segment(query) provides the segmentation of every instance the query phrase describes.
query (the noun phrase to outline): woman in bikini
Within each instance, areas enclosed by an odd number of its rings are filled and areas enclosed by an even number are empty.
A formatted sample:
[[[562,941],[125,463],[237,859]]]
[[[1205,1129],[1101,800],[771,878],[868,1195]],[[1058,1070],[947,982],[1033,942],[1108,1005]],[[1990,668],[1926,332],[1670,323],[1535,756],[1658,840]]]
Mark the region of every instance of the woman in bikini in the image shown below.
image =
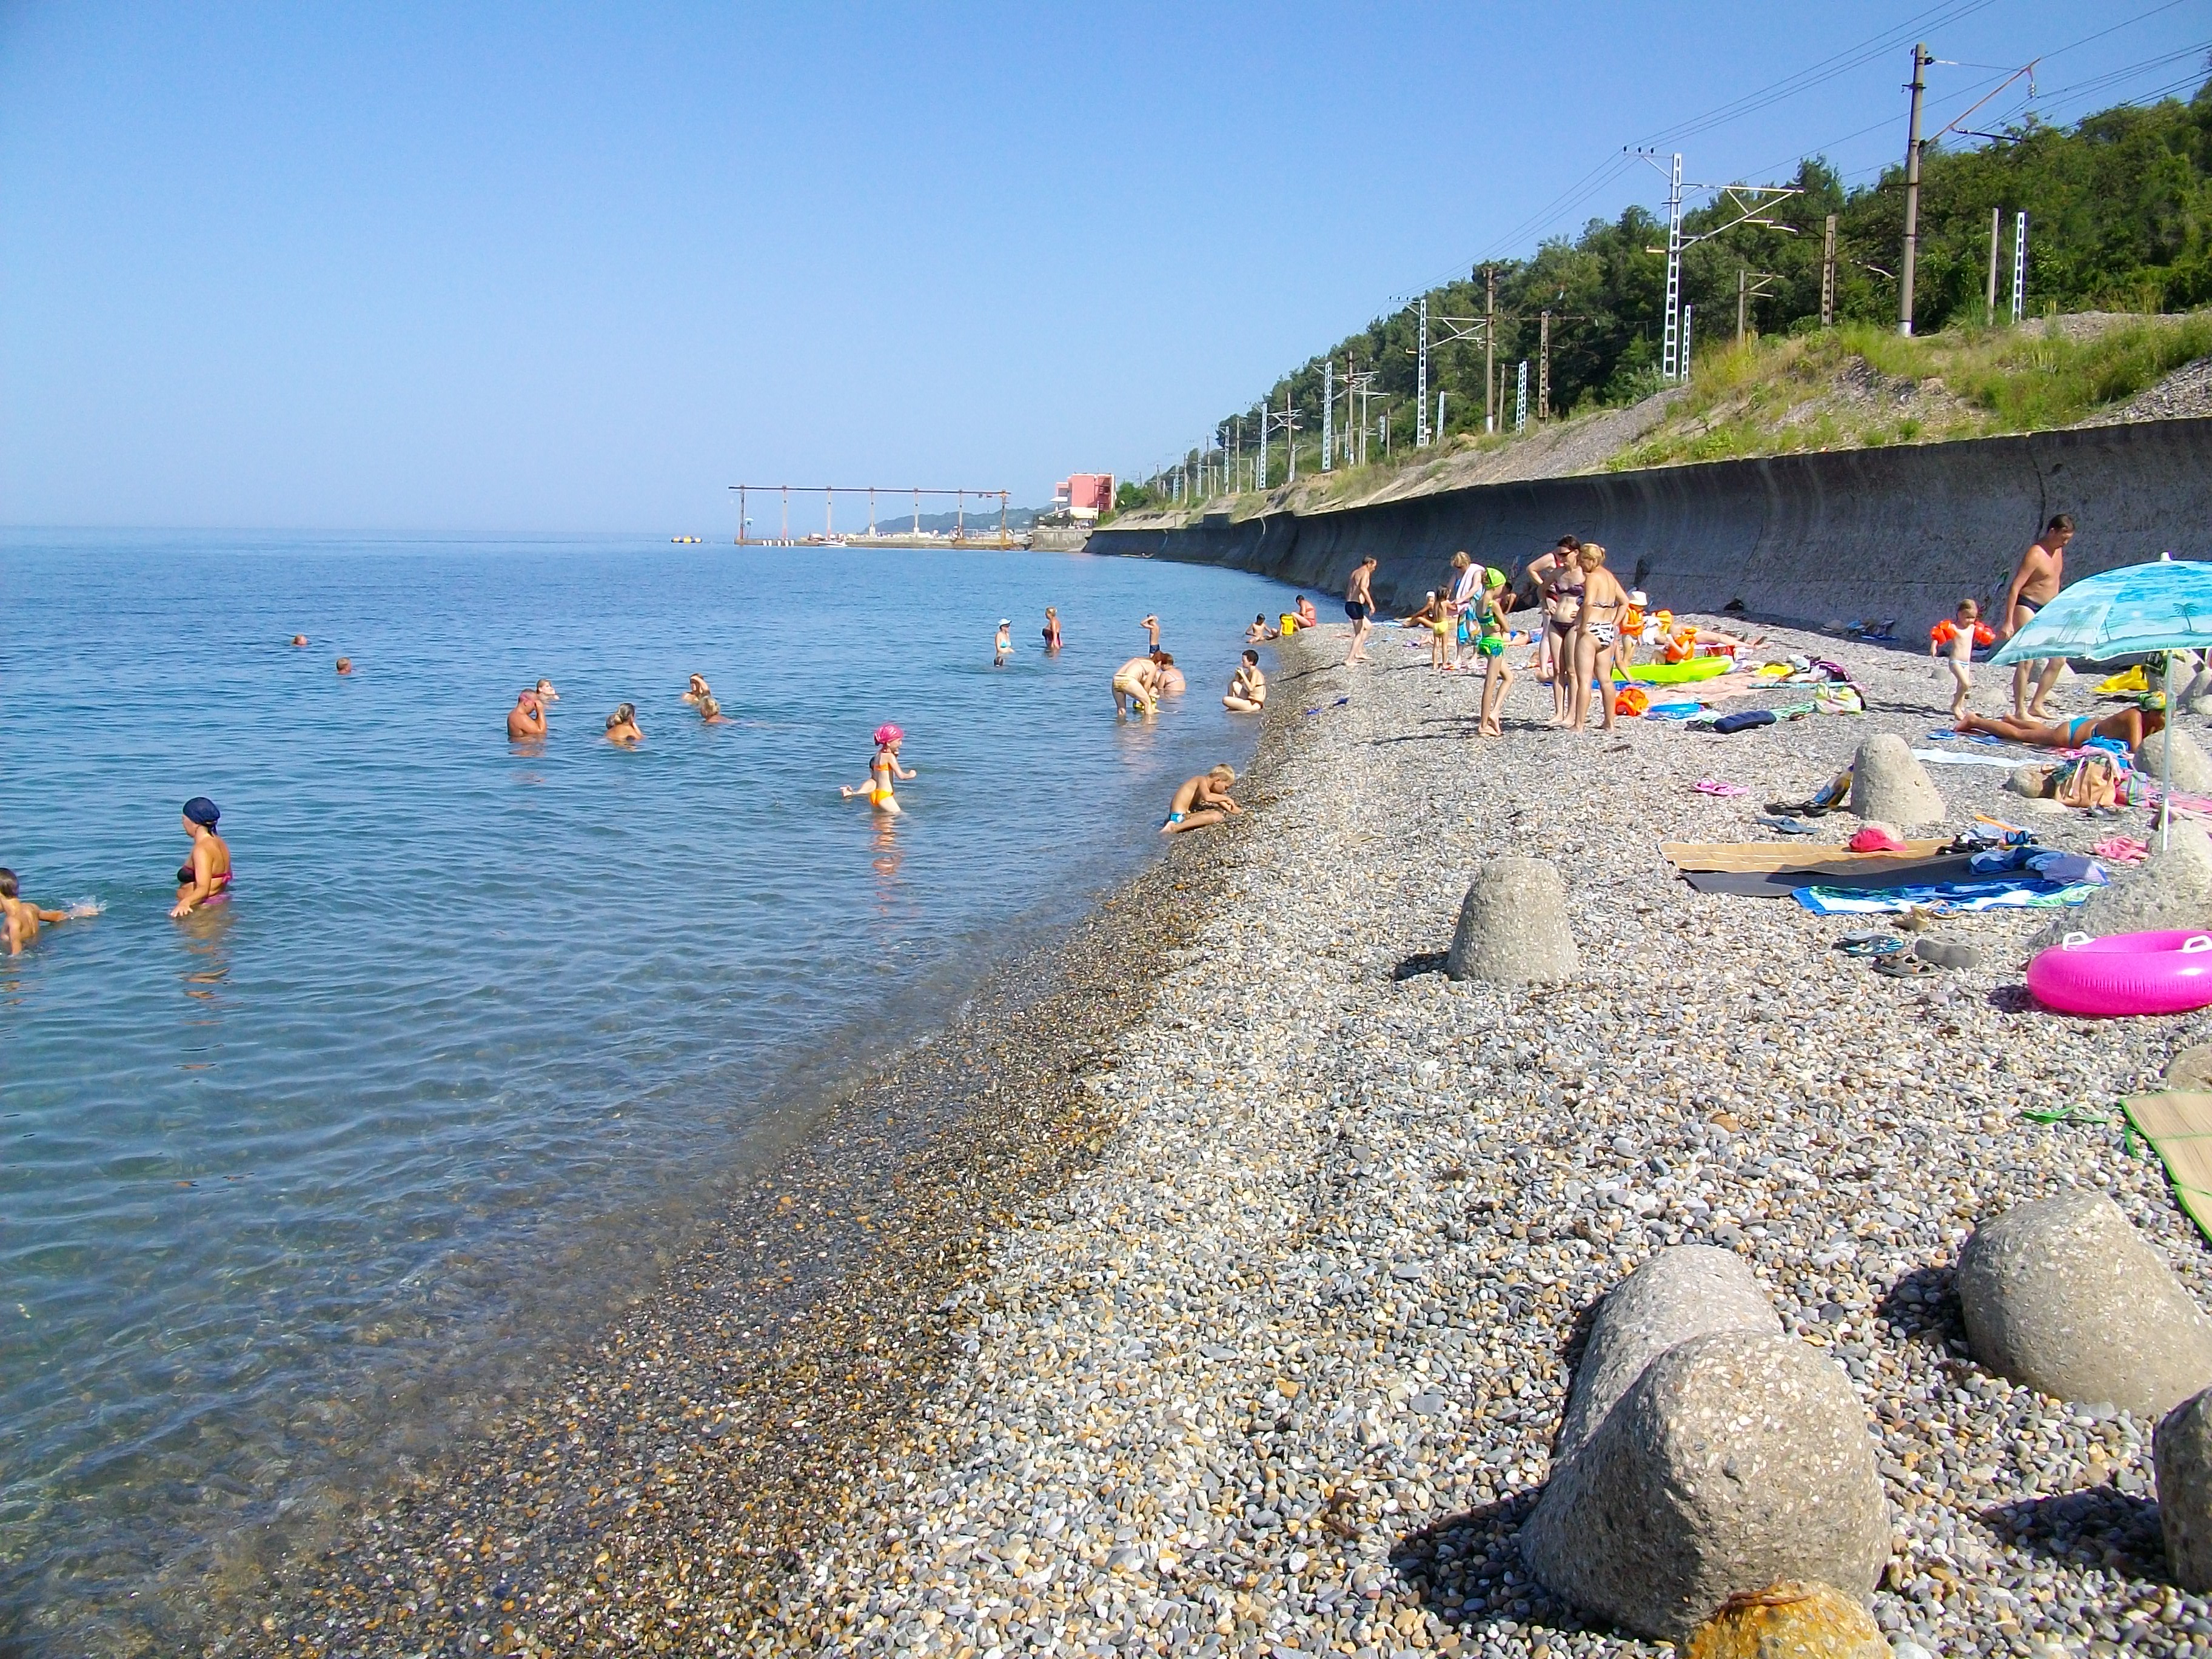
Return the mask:
[[[1042,632],[1046,653],[1055,653],[1061,648],[1062,641],[1060,621],[1055,607],[1047,606],[1045,611],[1045,620]]]
[[[860,788],[841,785],[841,796],[849,799],[865,795],[876,811],[894,817],[902,812],[894,796],[894,781],[908,781],[919,775],[915,770],[902,768],[898,754],[903,736],[902,728],[888,722],[873,733],[878,750],[871,761],[868,784]]]
[[[631,703],[624,702],[618,705],[606,718],[605,731],[605,740],[619,746],[632,746],[641,739],[642,732],[636,724],[635,706]]]
[[[1620,630],[1628,606],[1628,592],[1604,566],[1606,550],[1597,544],[1583,543],[1576,557],[1583,581],[1579,623],[1575,631],[1571,661],[1575,665],[1570,726],[1580,732],[1586,725],[1594,681],[1604,702],[1600,731],[1612,732],[1615,722],[1613,672]]]
[[[190,859],[175,872],[178,886],[176,902],[169,915],[179,920],[228,896],[232,882],[232,860],[227,843],[216,831],[221,811],[212,801],[204,796],[190,799],[182,808],[182,826],[193,842]]]
[[[712,696],[710,686],[702,675],[694,673],[690,676],[689,687],[682,700],[686,702],[696,705],[703,699]]]
[[[2135,705],[2100,718],[2094,714],[2051,723],[1966,714],[1957,721],[1958,732],[1987,733],[2027,744],[2058,749],[2080,749],[2094,737],[2124,742],[2131,756],[2136,754],[2143,739],[2163,729],[2166,720],[2164,693],[2153,692],[2139,699]]]
[[[1545,625],[1543,658],[1548,661],[1555,711],[1550,725],[1562,726],[1569,725],[1575,708],[1574,679],[1577,636],[1583,605],[1584,580],[1577,556],[1581,544],[1573,551],[1566,549],[1563,547],[1553,555],[1553,564],[1542,578],[1541,592]]]

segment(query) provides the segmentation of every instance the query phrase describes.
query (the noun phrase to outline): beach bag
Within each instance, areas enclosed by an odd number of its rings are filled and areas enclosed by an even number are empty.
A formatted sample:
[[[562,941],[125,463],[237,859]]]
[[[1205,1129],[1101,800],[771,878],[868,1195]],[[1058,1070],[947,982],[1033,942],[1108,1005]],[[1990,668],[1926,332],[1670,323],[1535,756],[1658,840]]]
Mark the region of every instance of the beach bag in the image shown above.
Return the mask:
[[[2124,799],[2121,789],[2121,768],[2113,757],[2102,754],[2086,754],[2060,768],[2053,779],[2052,797],[2070,808],[2094,810],[2113,807]]]

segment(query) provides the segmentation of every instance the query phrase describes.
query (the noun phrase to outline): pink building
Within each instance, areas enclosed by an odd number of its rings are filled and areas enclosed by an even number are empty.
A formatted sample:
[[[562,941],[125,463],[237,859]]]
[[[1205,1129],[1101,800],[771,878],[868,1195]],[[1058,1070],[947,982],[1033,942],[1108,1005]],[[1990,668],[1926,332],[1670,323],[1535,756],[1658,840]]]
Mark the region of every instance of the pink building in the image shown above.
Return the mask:
[[[1055,507],[1079,520],[1095,520],[1101,512],[1112,510],[1115,483],[1111,474],[1075,474],[1055,485]]]

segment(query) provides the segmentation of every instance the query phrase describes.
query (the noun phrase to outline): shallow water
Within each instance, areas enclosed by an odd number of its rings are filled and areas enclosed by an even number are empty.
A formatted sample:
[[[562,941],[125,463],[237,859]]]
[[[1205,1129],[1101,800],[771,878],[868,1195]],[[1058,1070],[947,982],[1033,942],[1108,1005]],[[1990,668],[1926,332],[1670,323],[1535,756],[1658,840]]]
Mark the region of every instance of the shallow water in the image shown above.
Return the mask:
[[[688,1204],[802,1126],[820,1082],[938,1021],[993,960],[1073,915],[1149,854],[1173,783],[1220,757],[1243,765],[1257,732],[1217,704],[1249,617],[1284,591],[1239,574],[1164,563],[1013,552],[672,547],[640,541],[456,542],[13,532],[0,547],[0,856],[40,904],[96,899],[105,914],[52,927],[0,980],[0,1630],[64,1647],[164,1560],[296,1501],[397,1416],[440,1420],[421,1382],[517,1365],[556,1305],[589,1316],[671,1236]],[[234,898],[181,924],[169,921],[183,799],[217,800],[238,870]],[[1156,722],[1117,722],[1105,682],[1157,611],[1193,688]],[[835,787],[865,779],[871,729],[887,718],[907,728],[905,817],[887,828]],[[507,744],[501,725],[516,687],[544,674],[562,691],[542,751]],[[735,724],[708,729],[679,696],[690,671],[705,673]],[[608,708],[635,701],[647,742],[624,753],[597,738]],[[1047,659],[1037,635],[1045,603],[1060,605],[1069,645]],[[1015,664],[990,667],[993,623],[1015,618]]]

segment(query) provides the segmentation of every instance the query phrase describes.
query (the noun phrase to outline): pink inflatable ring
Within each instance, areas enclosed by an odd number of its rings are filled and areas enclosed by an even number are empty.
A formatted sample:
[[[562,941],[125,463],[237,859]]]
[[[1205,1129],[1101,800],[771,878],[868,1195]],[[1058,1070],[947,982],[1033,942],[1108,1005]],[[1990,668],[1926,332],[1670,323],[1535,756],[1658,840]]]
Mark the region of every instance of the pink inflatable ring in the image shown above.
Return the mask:
[[[2066,934],[2061,945],[2041,951],[2031,961],[2027,977],[2028,990],[2040,1003],[2064,1012],[2100,1016],[2172,1014],[2212,1006],[2212,933],[2160,930],[2094,938],[2078,933]]]

